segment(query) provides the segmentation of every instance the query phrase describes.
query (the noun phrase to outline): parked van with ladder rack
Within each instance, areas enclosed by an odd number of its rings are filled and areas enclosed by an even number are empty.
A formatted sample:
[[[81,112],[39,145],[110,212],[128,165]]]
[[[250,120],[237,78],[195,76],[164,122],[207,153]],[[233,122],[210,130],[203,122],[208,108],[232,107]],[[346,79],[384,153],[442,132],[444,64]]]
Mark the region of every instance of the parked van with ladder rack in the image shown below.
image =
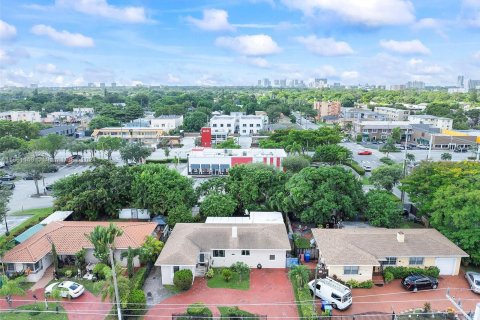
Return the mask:
[[[331,304],[332,307],[339,310],[345,310],[351,306],[352,302],[352,294],[350,288],[328,277],[319,279],[313,280],[308,283],[309,288],[311,293],[315,292],[315,296]],[[314,292],[314,287],[316,288]]]

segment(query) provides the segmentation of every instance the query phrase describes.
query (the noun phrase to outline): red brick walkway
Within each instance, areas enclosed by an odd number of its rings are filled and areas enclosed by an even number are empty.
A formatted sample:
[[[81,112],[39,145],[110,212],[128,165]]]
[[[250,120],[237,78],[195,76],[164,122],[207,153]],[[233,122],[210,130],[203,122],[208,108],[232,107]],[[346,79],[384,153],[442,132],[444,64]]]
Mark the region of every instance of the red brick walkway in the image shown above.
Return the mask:
[[[414,293],[406,290],[400,285],[400,280],[396,280],[382,287],[375,287],[371,289],[352,289],[353,300],[353,304],[347,311],[334,311],[334,315],[340,315],[357,314],[377,312],[382,313],[391,313],[393,309],[397,314],[411,309],[420,308],[428,301],[431,305],[432,310],[437,311],[444,311],[453,305],[446,299],[446,294],[447,288],[450,288],[450,295],[456,298],[461,298],[463,308],[467,311],[474,311],[476,303],[480,302],[480,295],[471,292],[463,274],[456,276],[445,276],[439,279],[439,288],[436,290],[427,290]]]
[[[176,295],[165,300],[161,303],[151,308],[144,319],[158,319],[169,316],[173,313],[181,313],[185,311],[187,305],[197,302],[206,303],[215,315],[220,314],[216,306],[228,305],[233,306],[238,306],[242,309],[257,314],[266,315],[270,318],[279,317],[287,317],[296,318],[298,317],[293,290],[287,276],[287,270],[283,269],[263,269],[261,270],[253,269],[250,278],[250,289],[246,291],[241,290],[208,288],[204,279],[196,278],[193,287],[186,292]],[[286,305],[278,305],[283,302],[290,303]]]

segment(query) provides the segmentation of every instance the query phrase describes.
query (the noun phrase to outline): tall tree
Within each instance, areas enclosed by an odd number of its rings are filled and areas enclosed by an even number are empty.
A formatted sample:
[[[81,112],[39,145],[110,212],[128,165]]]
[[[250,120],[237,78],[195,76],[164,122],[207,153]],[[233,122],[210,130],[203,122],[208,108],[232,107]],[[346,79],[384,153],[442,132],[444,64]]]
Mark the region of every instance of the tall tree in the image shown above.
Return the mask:
[[[441,156],[441,160],[446,161],[448,161],[452,160],[452,155],[449,153],[442,153]]]
[[[309,167],[310,163],[309,159],[303,156],[288,156],[282,160],[282,165],[284,169],[288,172],[296,173],[301,171],[304,168]]]
[[[28,148],[28,146],[25,140],[16,137],[10,136],[4,136],[0,137],[0,152],[3,152],[7,150],[19,150],[25,152]]]
[[[26,161],[15,165],[13,169],[16,172],[24,173],[28,176],[32,177],[36,188],[36,193],[39,197],[40,193],[38,181],[43,178],[42,174],[47,171],[50,166],[50,163],[41,158],[39,159],[33,159],[33,161],[26,162]]]
[[[112,159],[112,153],[115,151],[119,150],[125,143],[123,139],[118,137],[104,136],[106,137],[100,137],[98,141],[97,146],[98,149],[106,152],[107,154],[107,159],[110,160]]]
[[[393,138],[389,137],[386,142],[380,149],[381,152],[385,153],[388,158],[389,154],[389,153],[394,152],[398,150],[395,145],[395,142]]]
[[[141,252],[141,248],[134,248],[128,247],[127,251],[125,251],[121,253],[121,257],[122,259],[126,258],[127,260],[127,268],[128,278],[132,278],[134,274],[134,258],[138,256]]]
[[[391,192],[393,188],[400,180],[403,176],[403,170],[401,166],[397,165],[383,165],[373,170],[371,175],[370,180],[377,188],[382,188],[386,190]]]
[[[344,164],[349,162],[352,158],[352,152],[347,148],[339,145],[333,144],[328,145],[324,145],[317,148],[312,160],[327,163],[333,165]]]
[[[103,128],[108,127],[120,127],[121,124],[119,120],[105,116],[96,116],[90,121],[89,125],[89,129],[91,130]]]
[[[0,223],[3,224],[6,218],[7,210],[8,212],[8,203],[12,194],[12,191],[4,188],[3,189],[0,185]]]
[[[208,115],[205,113],[199,111],[195,111],[190,113],[188,113],[185,117],[183,126],[186,132],[198,132],[208,121]]]
[[[50,134],[33,141],[33,149],[38,150],[45,151],[52,158],[52,162],[55,162],[55,158],[58,152],[66,146],[66,140],[64,136],[55,134]]]
[[[402,204],[394,195],[387,191],[381,190],[370,190],[366,195],[366,203],[365,216],[371,225],[378,227],[395,228],[400,225],[402,218]]]
[[[106,264],[111,265],[109,261],[109,250],[114,248],[115,238],[123,234],[123,230],[111,222],[108,227],[96,226],[90,234],[86,234],[87,239],[91,242],[94,247],[94,252],[93,254],[97,259]]]
[[[236,200],[229,195],[211,194],[206,197],[200,204],[200,212],[203,216],[208,217],[227,217],[233,215],[238,204]]]
[[[391,137],[395,143],[397,143],[401,141],[402,135],[402,131],[400,127],[397,127],[393,128],[391,133]]]
[[[120,149],[120,153],[122,160],[126,163],[130,162],[128,161],[133,161],[137,163],[142,163],[144,159],[148,158],[151,154],[152,153],[152,149],[144,146],[138,143],[129,143]]]
[[[118,287],[119,297],[120,301],[119,302],[122,308],[125,309],[128,307],[128,296],[132,288],[129,279],[123,275],[126,270],[118,264],[115,264],[115,266],[111,268],[105,265],[103,272],[105,276],[105,280],[99,281],[94,284],[94,287],[101,292],[101,298],[104,302],[108,296],[113,303],[116,303],[115,294],[115,285],[114,283],[116,279]]]
[[[7,299],[10,309],[13,305],[13,301],[12,296],[21,296],[25,295],[25,291],[21,285],[24,281],[25,283],[26,278],[22,276],[14,279],[10,279],[5,275],[1,275],[0,277],[2,285],[0,289],[0,295],[7,297]]]
[[[161,241],[152,236],[147,236],[144,243],[142,244],[140,252],[140,260],[144,263],[146,263],[152,265],[156,260],[158,256],[161,252],[165,244]]]

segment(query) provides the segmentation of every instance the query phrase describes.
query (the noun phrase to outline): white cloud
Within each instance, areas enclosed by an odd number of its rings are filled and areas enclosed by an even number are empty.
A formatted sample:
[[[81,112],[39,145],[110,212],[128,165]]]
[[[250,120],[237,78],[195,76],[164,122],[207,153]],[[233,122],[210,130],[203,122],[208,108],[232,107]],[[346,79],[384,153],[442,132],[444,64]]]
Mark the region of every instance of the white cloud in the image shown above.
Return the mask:
[[[323,77],[332,77],[337,76],[337,71],[334,66],[328,65],[322,65],[322,66],[316,69],[314,69],[314,73],[318,78],[318,76]]]
[[[359,75],[360,74],[356,71],[345,71],[341,73],[341,78],[346,81],[350,80],[354,80],[358,79]]]
[[[311,35],[307,37],[297,37],[296,40],[297,41],[305,46],[307,50],[311,51],[311,52],[321,56],[339,56],[350,55],[354,53],[353,49],[350,46],[347,42],[337,41],[333,38],[318,38],[314,35]]]
[[[270,63],[264,58],[260,57],[244,57],[240,60],[243,62],[250,65],[262,68],[268,68],[270,67]]]
[[[2,20],[0,20],[0,39],[5,40],[5,39],[9,39],[15,37],[17,32],[15,26],[11,25],[6,22]]]
[[[77,47],[94,47],[94,42],[92,38],[83,35],[78,33],[71,33],[67,31],[63,30],[64,31],[58,31],[53,28],[49,26],[44,25],[36,25],[32,27],[31,32],[37,35],[43,36],[41,35],[47,36],[53,40],[66,46]]]
[[[148,21],[144,7],[137,7],[131,6],[121,7],[108,4],[107,0],[56,0],[56,5],[72,8],[77,11],[82,13],[121,21],[131,23],[137,23],[148,22]]]
[[[234,31],[235,27],[231,25],[228,21],[228,12],[224,10],[214,9],[204,9],[203,12],[203,18],[201,19],[194,18],[190,16],[186,18],[191,24],[203,30],[212,31]]]
[[[467,24],[473,27],[480,27],[480,2],[477,0],[463,0],[462,3],[462,14],[461,19]]]
[[[437,19],[431,18],[424,18],[419,20],[413,25],[413,29],[416,30],[420,30],[427,29],[433,30],[439,35],[444,38],[448,38],[444,30],[445,28],[445,22]]]
[[[69,75],[70,73],[69,71],[65,71],[59,70],[59,68],[55,65],[51,63],[46,63],[48,64],[40,64],[36,65],[35,70],[38,72],[43,74],[60,75],[64,76],[65,75]]]
[[[9,50],[5,50],[0,48],[0,62],[4,64],[6,68],[6,64],[10,65],[18,63],[20,59],[29,58],[30,56],[29,52],[22,48],[16,48]],[[2,65],[0,68],[3,67]]]
[[[480,60],[480,51],[479,51],[477,52],[473,55],[473,58],[476,59]]]
[[[195,81],[195,84],[201,86],[215,86],[219,83],[216,80],[212,79],[212,76],[207,74],[205,74]]]
[[[220,37],[215,40],[215,45],[221,47],[234,51],[246,56],[262,56],[269,55],[277,53],[281,51],[280,47],[277,44],[270,36],[263,34],[259,34],[257,35],[248,35],[233,37]]]
[[[167,79],[166,81],[171,84],[176,84],[181,82],[180,78],[177,77],[170,73],[167,74]]]
[[[313,16],[320,12],[326,14],[333,12],[347,22],[363,24],[369,26],[396,25],[409,24],[415,20],[414,12],[414,8],[411,2],[407,0],[316,0],[281,0],[288,8],[300,10],[307,16]]]
[[[384,40],[380,41],[380,46],[387,50],[398,53],[403,54],[423,54],[425,55],[430,53],[430,51],[420,40],[414,39],[416,40],[404,41],[388,40]]]

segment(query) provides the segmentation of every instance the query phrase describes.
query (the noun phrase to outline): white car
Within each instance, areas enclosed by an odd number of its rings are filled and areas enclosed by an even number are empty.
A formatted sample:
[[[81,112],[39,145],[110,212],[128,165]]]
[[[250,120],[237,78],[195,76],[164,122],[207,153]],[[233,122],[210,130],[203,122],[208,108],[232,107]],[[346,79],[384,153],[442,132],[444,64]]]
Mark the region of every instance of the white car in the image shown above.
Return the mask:
[[[372,170],[371,166],[367,165],[362,166],[364,167],[365,172],[371,172]]]
[[[473,292],[478,293],[480,293],[480,273],[472,272],[466,272],[465,276]]]
[[[350,288],[328,277],[321,279],[313,280],[308,283],[308,287],[311,293],[317,297],[327,302],[334,308],[340,310],[345,310],[352,305],[352,294]]]
[[[46,296],[51,295],[53,290],[58,289],[60,292],[61,297],[65,298],[69,297],[74,298],[76,298],[80,296],[84,293],[84,286],[75,282],[71,281],[65,281],[61,282],[56,282],[51,284],[45,288],[45,294]]]

